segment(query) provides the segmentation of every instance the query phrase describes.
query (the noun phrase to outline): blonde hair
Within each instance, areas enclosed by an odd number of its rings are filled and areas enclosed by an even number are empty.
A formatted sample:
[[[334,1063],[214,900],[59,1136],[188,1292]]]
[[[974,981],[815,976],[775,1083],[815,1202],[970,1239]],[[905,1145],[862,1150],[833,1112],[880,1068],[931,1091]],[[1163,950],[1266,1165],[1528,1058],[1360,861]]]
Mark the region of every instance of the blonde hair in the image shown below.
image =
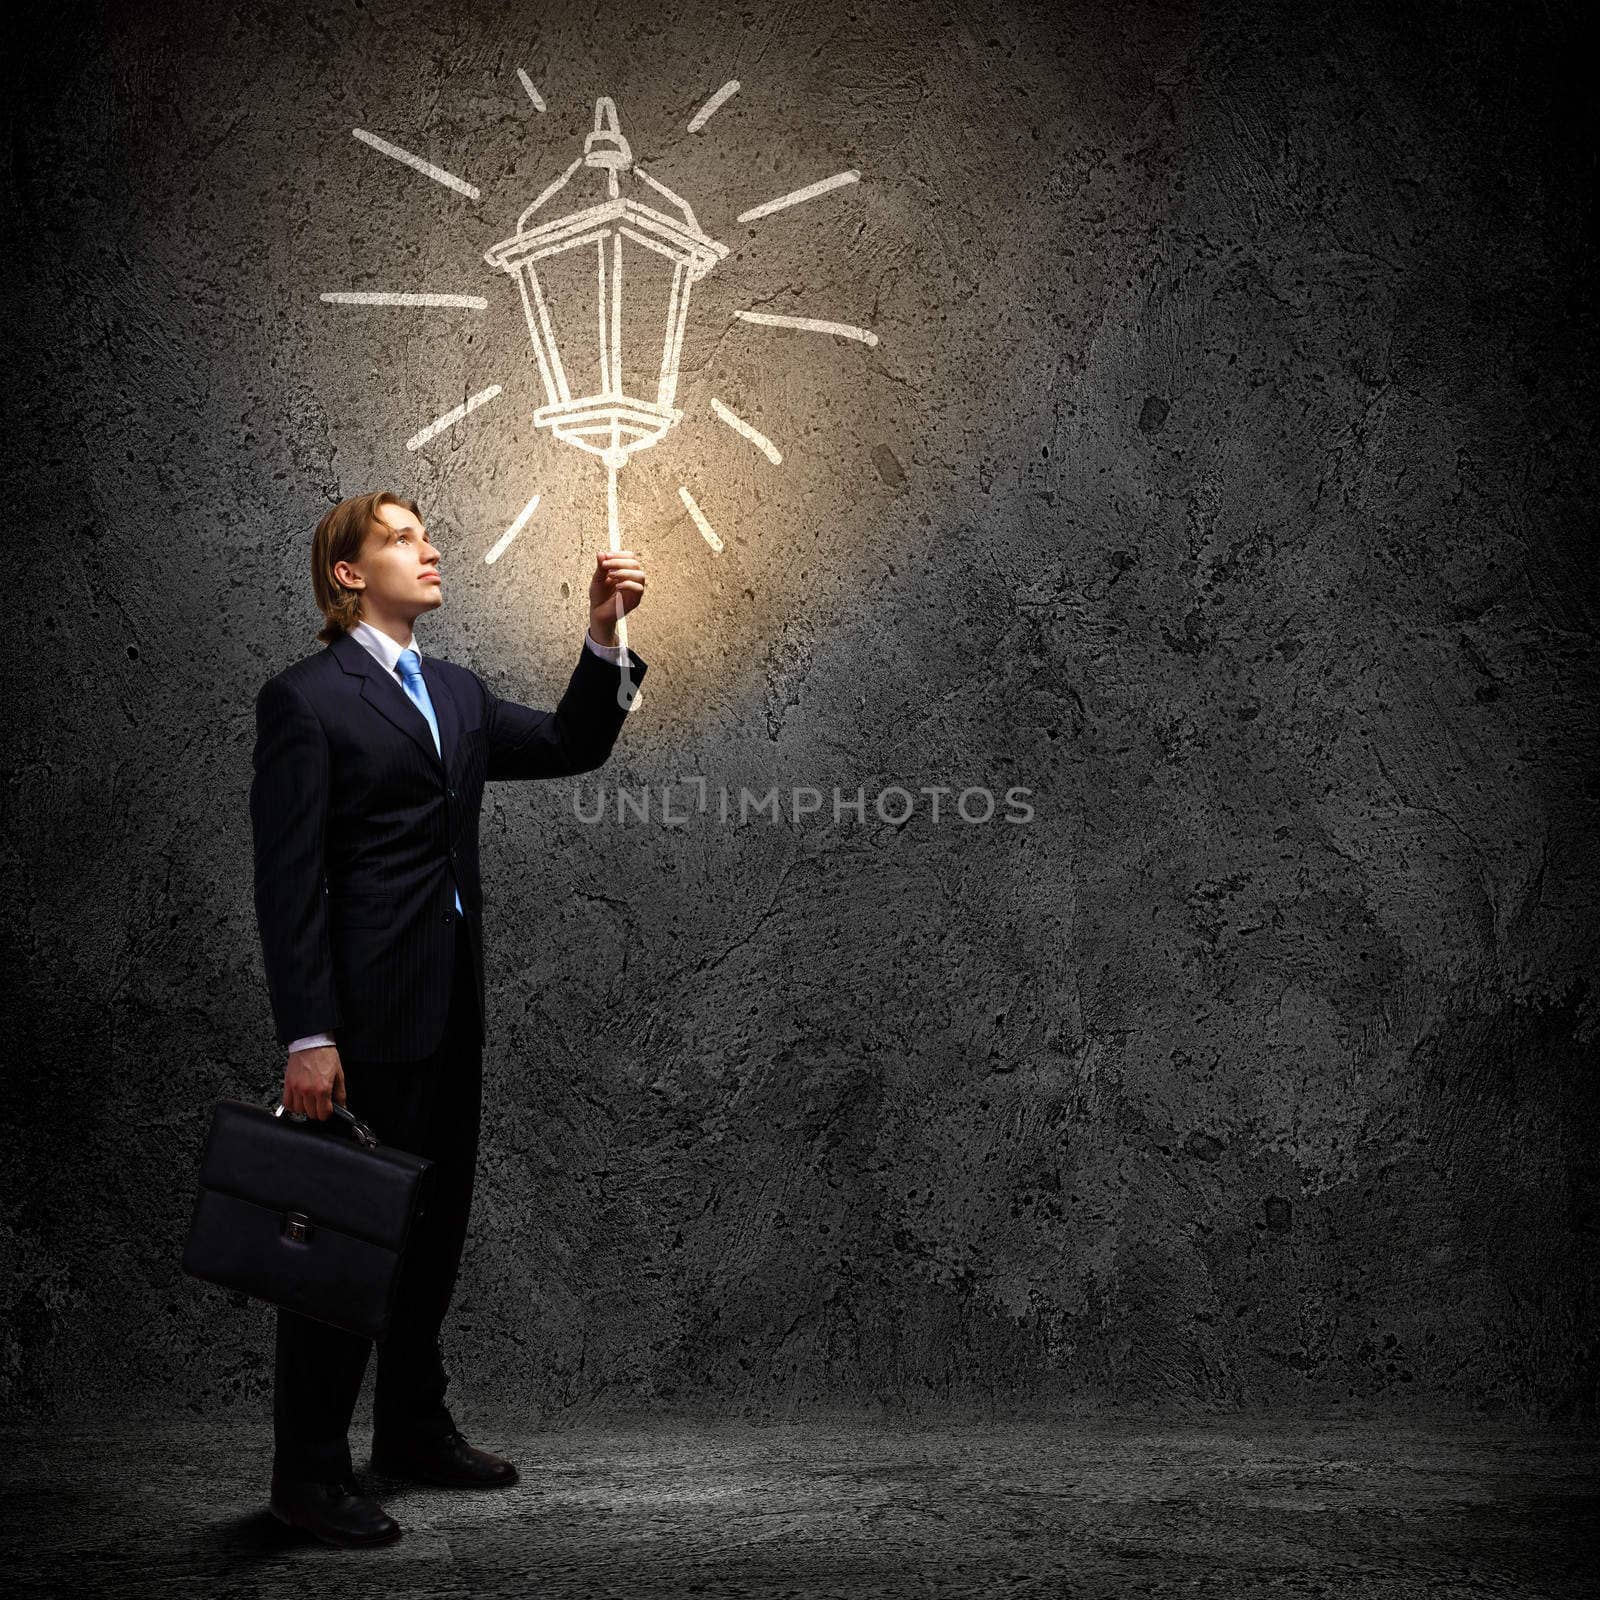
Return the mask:
[[[347,498],[335,505],[321,518],[314,531],[311,553],[311,566],[314,595],[326,621],[316,637],[327,644],[350,629],[361,619],[360,604],[361,591],[345,587],[334,574],[333,568],[341,561],[358,561],[369,530],[385,526],[377,514],[380,507],[388,503],[406,508],[421,521],[420,511],[416,502],[385,490]]]

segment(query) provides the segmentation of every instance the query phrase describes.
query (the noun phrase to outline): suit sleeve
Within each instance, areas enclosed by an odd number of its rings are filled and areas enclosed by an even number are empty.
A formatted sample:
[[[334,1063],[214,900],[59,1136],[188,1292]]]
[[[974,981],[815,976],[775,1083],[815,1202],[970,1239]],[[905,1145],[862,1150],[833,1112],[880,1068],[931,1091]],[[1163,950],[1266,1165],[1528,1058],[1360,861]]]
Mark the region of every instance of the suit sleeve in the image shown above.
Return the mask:
[[[333,981],[327,899],[324,889],[325,837],[329,805],[329,760],[326,736],[312,708],[299,692],[279,678],[265,684],[256,701],[257,728],[250,799],[254,862],[254,895],[265,969],[278,1042],[282,1043],[337,1028],[341,1020]]]
[[[609,756],[628,714],[617,700],[622,678],[621,666],[607,661],[585,642],[568,684],[555,711],[540,710],[497,697],[485,686],[486,702],[487,780],[552,778],[579,774],[601,766]],[[642,684],[647,664],[630,649],[631,677],[635,685]]]

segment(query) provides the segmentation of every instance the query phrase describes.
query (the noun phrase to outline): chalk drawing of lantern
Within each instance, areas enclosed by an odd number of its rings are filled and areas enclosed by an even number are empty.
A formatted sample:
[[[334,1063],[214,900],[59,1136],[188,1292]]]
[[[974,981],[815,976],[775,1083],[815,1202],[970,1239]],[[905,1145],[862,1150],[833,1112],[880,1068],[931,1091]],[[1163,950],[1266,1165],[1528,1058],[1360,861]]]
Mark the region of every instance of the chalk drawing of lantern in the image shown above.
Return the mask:
[[[692,286],[728,254],[727,247],[704,234],[689,204],[635,163],[611,98],[601,97],[582,154],[522,212],[515,234],[487,250],[484,260],[516,278],[548,403],[533,413],[533,422],[562,441],[597,456],[607,469],[608,540],[612,551],[620,549],[617,475],[634,454],[659,442],[683,415],[673,404]],[[624,667],[623,704],[635,699],[619,597],[618,635]]]

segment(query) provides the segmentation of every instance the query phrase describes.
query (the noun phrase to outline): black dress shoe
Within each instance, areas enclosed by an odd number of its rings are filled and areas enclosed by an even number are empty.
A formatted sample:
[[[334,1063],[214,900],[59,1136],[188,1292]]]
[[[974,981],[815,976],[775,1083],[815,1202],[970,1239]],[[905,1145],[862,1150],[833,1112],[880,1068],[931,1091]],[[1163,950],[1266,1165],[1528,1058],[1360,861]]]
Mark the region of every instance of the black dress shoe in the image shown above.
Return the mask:
[[[402,1527],[373,1500],[360,1494],[349,1480],[326,1482],[287,1479],[273,1474],[269,1510],[281,1522],[310,1533],[328,1543],[349,1548],[389,1544],[402,1537]]]
[[[517,1468],[509,1461],[469,1444],[458,1431],[453,1430],[439,1438],[419,1440],[374,1439],[372,1467],[386,1475],[443,1486],[485,1488],[508,1486],[518,1481]]]

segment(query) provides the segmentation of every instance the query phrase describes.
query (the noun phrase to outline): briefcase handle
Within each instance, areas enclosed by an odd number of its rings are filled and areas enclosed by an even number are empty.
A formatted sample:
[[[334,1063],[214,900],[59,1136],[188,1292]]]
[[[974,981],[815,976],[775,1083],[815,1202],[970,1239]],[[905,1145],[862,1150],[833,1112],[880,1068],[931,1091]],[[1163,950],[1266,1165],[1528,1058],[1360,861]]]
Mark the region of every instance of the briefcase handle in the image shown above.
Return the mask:
[[[344,1105],[336,1101],[331,1106],[332,1114],[346,1123],[352,1134],[361,1145],[369,1150],[377,1148],[379,1141],[377,1136],[367,1123],[358,1117]],[[293,1120],[306,1123],[311,1120],[303,1113],[287,1111],[280,1099],[272,1114],[280,1118],[286,1115]]]

